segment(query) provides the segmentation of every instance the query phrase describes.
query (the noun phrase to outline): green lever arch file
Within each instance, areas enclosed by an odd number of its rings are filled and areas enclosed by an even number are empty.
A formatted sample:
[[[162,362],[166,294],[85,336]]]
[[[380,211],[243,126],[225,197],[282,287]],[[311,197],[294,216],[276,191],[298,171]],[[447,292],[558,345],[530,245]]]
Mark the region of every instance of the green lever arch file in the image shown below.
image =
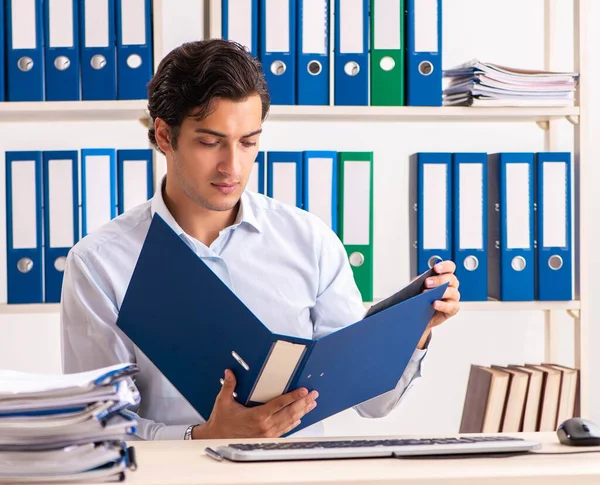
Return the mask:
[[[373,301],[373,152],[339,152],[339,179],[340,183],[339,198],[339,236],[346,249],[353,272],[355,280],[364,301]]]
[[[405,0],[370,0],[371,14],[371,36],[370,40],[371,52],[370,60],[371,64],[371,106],[403,106],[405,102],[405,95],[404,24]]]

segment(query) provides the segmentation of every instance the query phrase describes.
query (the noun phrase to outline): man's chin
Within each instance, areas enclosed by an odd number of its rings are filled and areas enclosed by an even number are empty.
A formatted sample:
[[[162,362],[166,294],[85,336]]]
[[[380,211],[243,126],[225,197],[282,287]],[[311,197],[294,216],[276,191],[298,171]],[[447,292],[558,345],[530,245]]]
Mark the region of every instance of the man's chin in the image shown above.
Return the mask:
[[[215,211],[228,211],[232,210],[236,206],[240,199],[240,195],[236,194],[237,195],[232,194],[224,197],[216,197],[205,201],[204,205],[207,209]]]

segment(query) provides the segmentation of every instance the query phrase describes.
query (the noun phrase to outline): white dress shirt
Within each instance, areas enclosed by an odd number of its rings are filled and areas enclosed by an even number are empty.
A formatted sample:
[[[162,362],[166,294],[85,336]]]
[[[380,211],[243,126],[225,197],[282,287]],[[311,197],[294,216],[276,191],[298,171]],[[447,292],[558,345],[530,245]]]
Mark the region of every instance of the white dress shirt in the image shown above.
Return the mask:
[[[140,419],[136,437],[143,439],[183,439],[185,431],[190,425],[203,423],[208,417],[199,414],[116,325],[119,310],[153,216],[157,212],[189,246],[273,332],[305,338],[316,338],[360,320],[366,312],[343,246],[337,235],[316,216],[259,194],[244,191],[235,223],[221,231],[216,240],[208,247],[185,233],[175,220],[164,203],[162,191],[158,190],[153,199],[123,214],[81,240],[68,254],[61,303],[61,327],[63,350],[63,369],[65,373],[79,372],[123,362],[137,363],[140,369],[135,381],[141,395],[141,405],[135,410]],[[420,376],[421,361],[426,351],[416,349],[401,379],[395,389],[354,408],[362,417],[382,417],[395,408],[412,381]],[[323,434],[323,423],[317,423],[298,432],[292,436],[318,436]]]

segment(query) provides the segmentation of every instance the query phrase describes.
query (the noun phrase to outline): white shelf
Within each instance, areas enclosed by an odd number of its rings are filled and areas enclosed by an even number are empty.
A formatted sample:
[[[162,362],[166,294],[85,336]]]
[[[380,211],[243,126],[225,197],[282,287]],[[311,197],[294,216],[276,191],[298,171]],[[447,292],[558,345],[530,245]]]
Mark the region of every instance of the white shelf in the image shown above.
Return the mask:
[[[414,122],[451,121],[458,122],[481,121],[511,122],[518,121],[532,121],[539,122],[567,118],[577,121],[579,114],[579,107],[555,108],[490,108],[468,107],[380,107],[370,106],[358,107],[336,106],[287,106],[273,105],[266,121],[325,121],[358,122],[372,121],[387,122]],[[83,121],[115,121],[138,120],[147,118],[147,100],[134,100],[132,101],[84,101],[62,102],[8,102],[0,103],[0,122]]]
[[[461,302],[460,307],[461,311],[533,311],[566,310],[580,310],[580,301],[539,301],[517,302],[491,301],[485,301],[483,302]]]
[[[579,113],[579,107],[557,108],[491,108],[469,107],[415,107],[411,106],[397,107],[384,107],[372,106],[358,107],[336,106],[272,106],[267,120],[278,121],[355,121],[359,122],[370,121],[397,122],[422,122],[451,121],[458,122],[481,121],[511,122],[516,121],[546,121],[570,117],[577,117]]]
[[[460,301],[460,312],[469,311],[487,311],[491,312],[504,311],[533,311],[580,310],[580,301],[525,301],[521,302],[489,301],[470,301],[468,302]],[[369,308],[373,304],[370,302],[364,302],[365,308]]]
[[[58,102],[8,102],[0,103],[0,122],[41,122],[56,121],[60,122],[73,121],[118,121],[139,120],[147,117],[147,100],[133,100],[131,101],[80,101]]]
[[[56,303],[36,304],[8,304],[4,303],[0,305],[0,315],[5,314],[7,315],[12,314],[58,314],[60,310],[60,304]]]

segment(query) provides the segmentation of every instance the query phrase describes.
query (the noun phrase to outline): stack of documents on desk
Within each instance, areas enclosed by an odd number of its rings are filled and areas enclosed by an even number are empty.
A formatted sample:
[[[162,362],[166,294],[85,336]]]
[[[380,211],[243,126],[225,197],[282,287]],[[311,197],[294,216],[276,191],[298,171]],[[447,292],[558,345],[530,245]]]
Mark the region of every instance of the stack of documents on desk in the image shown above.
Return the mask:
[[[443,95],[444,105],[448,106],[517,107],[559,107],[572,106],[574,101],[574,93],[577,83],[578,73],[540,71],[515,69],[474,60],[467,63],[448,70],[444,71],[445,87]]]
[[[122,479],[125,468],[134,466],[132,452],[122,441],[126,436],[135,432],[136,420],[126,408],[139,404],[140,396],[129,377],[138,372],[136,365],[120,364],[88,372],[66,375],[33,374],[11,371],[0,371],[0,483],[14,483],[32,481],[67,481],[113,479]]]

